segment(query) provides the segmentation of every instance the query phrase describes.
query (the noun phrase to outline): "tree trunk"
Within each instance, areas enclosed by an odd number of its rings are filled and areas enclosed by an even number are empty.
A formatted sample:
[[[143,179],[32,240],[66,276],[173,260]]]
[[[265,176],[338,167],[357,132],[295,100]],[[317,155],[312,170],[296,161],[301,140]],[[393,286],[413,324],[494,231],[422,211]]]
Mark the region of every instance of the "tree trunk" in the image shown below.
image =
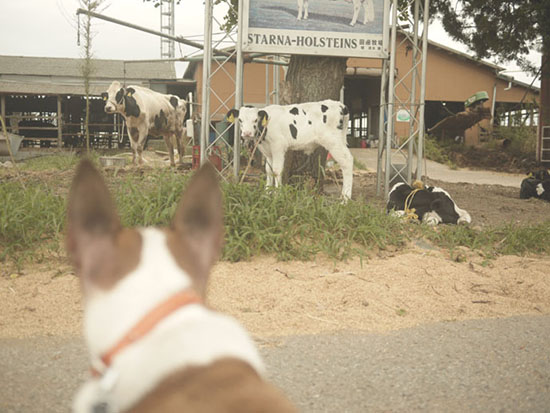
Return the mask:
[[[341,90],[344,84],[347,58],[292,55],[283,88],[281,104],[302,103],[327,99],[339,100]],[[283,171],[282,182],[292,184],[311,180],[319,192],[323,190],[323,174],[321,170],[325,167],[327,152],[324,148],[319,147],[309,156],[300,151],[288,151],[285,157],[285,163]]]

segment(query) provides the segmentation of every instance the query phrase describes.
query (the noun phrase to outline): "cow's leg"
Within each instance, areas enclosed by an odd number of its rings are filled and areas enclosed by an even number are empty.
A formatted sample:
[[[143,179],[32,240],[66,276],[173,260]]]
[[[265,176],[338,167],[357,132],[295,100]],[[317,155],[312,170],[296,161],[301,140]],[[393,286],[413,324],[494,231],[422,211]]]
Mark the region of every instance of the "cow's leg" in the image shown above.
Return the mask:
[[[435,226],[442,222],[444,222],[443,221],[437,212],[433,211],[428,211],[430,212],[427,212],[422,216],[421,221],[426,224],[431,226]]]
[[[361,0],[353,0],[353,17],[350,23],[350,26],[354,26],[356,24],[359,13],[361,6]]]
[[[308,0],[297,0],[298,10],[297,20],[301,20],[303,16],[304,20],[308,18]]]
[[[185,153],[185,147],[184,138],[186,135],[186,130],[184,127],[184,129],[178,132],[178,130],[175,135],[178,154],[179,156],[179,164],[183,164]]]
[[[170,162],[171,167],[175,167],[174,152],[173,140],[175,137],[175,135],[171,133],[167,133],[163,135],[163,138],[168,150]]]
[[[132,161],[133,165],[136,165],[137,160],[139,159],[141,165],[141,153],[139,153],[139,158],[138,156],[138,152],[140,137],[140,132],[138,128],[134,127],[131,127],[127,129],[129,134],[130,140],[130,145],[132,149],[132,152],[133,156]]]
[[[272,157],[272,164],[271,166],[275,183],[275,187],[281,186],[282,182],[282,172],[284,167],[285,153],[281,151],[277,152],[273,151],[275,152]]]
[[[371,0],[363,0],[364,14],[364,24],[366,24],[369,22],[373,22],[375,17],[374,12],[374,8],[373,1]]]
[[[144,147],[144,142],[146,141],[148,134],[148,129],[149,131],[148,125],[144,124],[142,124],[137,128],[138,130],[138,138],[136,144],[136,148],[138,163],[139,166],[143,165],[143,159],[142,155]]]
[[[347,201],[347,200],[351,199],[352,192],[353,176],[353,157],[350,151],[343,142],[339,142],[329,147],[325,147],[330,153],[334,159],[340,166],[342,170],[343,177],[342,194],[343,199]]]
[[[274,178],[272,166],[273,160],[271,157],[266,157],[266,161],[265,165],[266,173],[266,187],[270,187],[273,186],[274,182],[273,176]]]

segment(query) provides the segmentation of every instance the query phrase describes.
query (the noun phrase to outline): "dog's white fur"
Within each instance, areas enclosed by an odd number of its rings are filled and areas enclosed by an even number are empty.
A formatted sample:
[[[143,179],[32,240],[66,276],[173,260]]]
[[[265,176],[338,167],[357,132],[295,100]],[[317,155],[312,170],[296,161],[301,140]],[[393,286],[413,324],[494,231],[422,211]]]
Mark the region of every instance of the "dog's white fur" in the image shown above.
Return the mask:
[[[191,304],[177,311],[162,321],[148,334],[115,356],[107,374],[102,378],[93,379],[84,384],[78,393],[73,406],[75,412],[90,412],[96,403],[107,402],[117,410],[124,410],[130,407],[151,390],[172,371],[189,366],[203,366],[221,358],[230,357],[245,361],[260,374],[264,374],[264,368],[259,354],[247,332],[232,318],[210,310],[200,304]],[[85,308],[85,333],[92,359],[97,359],[110,348],[150,310],[176,292],[191,286],[192,280],[177,264],[167,248],[165,233],[157,228],[140,229],[143,242],[140,263],[134,271],[121,280],[111,290],[101,290],[88,284]],[[107,377],[114,377],[114,384],[107,392],[103,387]]]

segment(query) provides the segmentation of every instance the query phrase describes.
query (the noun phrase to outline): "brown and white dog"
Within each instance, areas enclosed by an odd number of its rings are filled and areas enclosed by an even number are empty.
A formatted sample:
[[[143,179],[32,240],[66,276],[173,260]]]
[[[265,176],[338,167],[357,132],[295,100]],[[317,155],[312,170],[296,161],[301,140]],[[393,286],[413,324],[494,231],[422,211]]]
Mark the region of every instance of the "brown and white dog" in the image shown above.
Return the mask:
[[[216,172],[209,166],[201,168],[191,180],[174,216],[170,229],[151,228],[129,229],[122,227],[114,203],[102,178],[91,162],[84,160],[78,167],[70,193],[68,206],[67,247],[81,281],[84,298],[84,331],[92,362],[93,377],[81,387],[73,403],[73,411],[78,412],[291,412],[297,411],[281,393],[262,378],[264,367],[254,343],[242,326],[233,319],[207,308],[203,303],[209,271],[220,253],[223,237],[222,195],[218,185]]]

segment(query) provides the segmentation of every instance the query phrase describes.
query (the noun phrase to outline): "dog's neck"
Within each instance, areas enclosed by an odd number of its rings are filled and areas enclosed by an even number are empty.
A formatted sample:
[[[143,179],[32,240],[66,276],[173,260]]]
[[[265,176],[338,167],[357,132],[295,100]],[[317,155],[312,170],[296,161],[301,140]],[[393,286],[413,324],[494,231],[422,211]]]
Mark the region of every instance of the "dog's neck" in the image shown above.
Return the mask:
[[[130,407],[156,386],[162,379],[175,370],[193,366],[203,366],[222,358],[233,358],[245,361],[261,374],[263,370],[263,365],[253,342],[243,328],[233,319],[210,310],[199,304],[189,304],[175,311],[163,319],[148,333],[116,354],[108,371],[103,377],[91,380],[82,388],[75,402],[75,411],[88,411],[97,403],[107,402],[118,410],[124,410]],[[175,293],[191,287],[193,281],[176,263],[166,246],[166,233],[156,229],[149,228],[140,230],[143,240],[140,260],[137,268],[108,290],[95,290],[86,298],[85,315],[85,330],[92,359],[100,357],[119,342],[130,329],[152,310]]]

